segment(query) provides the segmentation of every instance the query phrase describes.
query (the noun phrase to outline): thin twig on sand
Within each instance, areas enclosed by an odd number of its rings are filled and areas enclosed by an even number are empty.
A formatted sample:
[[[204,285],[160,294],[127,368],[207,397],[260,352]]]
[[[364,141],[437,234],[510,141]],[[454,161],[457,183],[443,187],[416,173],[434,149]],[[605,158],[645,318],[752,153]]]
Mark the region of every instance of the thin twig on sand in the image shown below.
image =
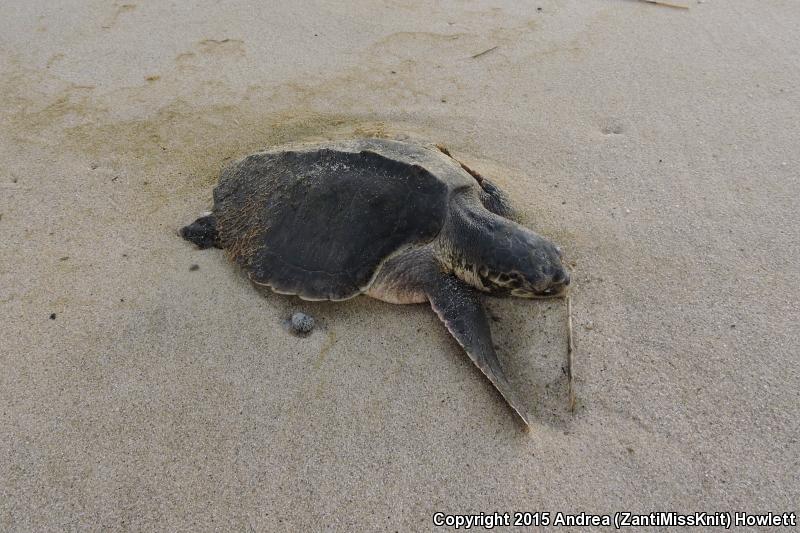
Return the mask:
[[[690,6],[678,4],[663,0],[639,0],[641,1],[657,5],[671,8],[688,10]]]
[[[472,59],[475,59],[491,52],[499,48],[499,44],[490,48],[471,56]]]
[[[567,338],[568,342],[567,347],[567,367],[568,389],[568,403],[570,412],[574,412],[576,402],[574,389],[573,358],[574,346],[573,342],[572,323],[571,300],[570,295],[566,296],[567,320]]]

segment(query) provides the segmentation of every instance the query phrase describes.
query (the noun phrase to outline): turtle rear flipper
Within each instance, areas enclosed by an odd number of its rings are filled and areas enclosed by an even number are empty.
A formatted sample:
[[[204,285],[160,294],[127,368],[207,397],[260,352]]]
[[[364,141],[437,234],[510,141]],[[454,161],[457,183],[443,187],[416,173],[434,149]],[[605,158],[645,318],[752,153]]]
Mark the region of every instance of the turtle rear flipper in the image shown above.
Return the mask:
[[[216,218],[212,215],[206,215],[199,218],[194,222],[180,229],[180,236],[186,240],[191,242],[201,249],[206,249],[212,247],[221,248],[217,227]]]
[[[492,383],[510,406],[530,428],[530,423],[527,412],[506,377],[493,346],[490,328],[485,311],[479,297],[473,289],[451,275],[444,275],[428,286],[427,291],[431,306],[453,336],[464,349],[474,363]]]

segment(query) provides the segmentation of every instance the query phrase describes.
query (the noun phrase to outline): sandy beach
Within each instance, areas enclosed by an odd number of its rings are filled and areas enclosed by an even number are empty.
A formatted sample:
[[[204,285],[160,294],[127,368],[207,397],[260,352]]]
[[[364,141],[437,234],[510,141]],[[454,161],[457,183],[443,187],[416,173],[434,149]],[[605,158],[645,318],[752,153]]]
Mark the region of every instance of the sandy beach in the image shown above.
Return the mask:
[[[800,209],[800,3],[789,0],[684,0],[687,10],[628,0],[262,2],[31,1],[0,4],[0,531],[435,531],[433,513],[550,512],[796,512],[800,496]],[[349,136],[413,137],[436,141],[507,191],[527,226],[561,244],[574,268],[572,290],[577,410],[567,411],[565,305],[559,300],[488,299],[495,344],[535,423],[528,433],[426,305],[394,306],[361,296],[343,303],[312,303],[255,289],[219,250],[198,251],[175,234],[208,207],[220,168],[244,154],[278,144]],[[313,315],[319,325],[307,339],[290,335],[284,323],[295,310]]]

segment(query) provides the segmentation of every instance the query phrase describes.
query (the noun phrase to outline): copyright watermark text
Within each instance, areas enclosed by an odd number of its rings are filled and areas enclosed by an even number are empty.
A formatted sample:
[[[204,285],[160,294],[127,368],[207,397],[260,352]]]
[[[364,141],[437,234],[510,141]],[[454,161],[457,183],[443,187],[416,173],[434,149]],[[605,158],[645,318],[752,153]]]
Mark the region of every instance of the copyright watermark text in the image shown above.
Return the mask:
[[[488,530],[505,527],[513,527],[570,526],[574,527],[601,526],[612,527],[616,529],[650,527],[721,527],[727,529],[734,527],[797,527],[796,512],[785,512],[751,513],[734,511],[700,512],[684,513],[672,511],[646,513],[646,514],[622,511],[609,514],[602,514],[550,512],[495,512],[490,513],[464,514],[450,514],[442,512],[435,512],[432,517],[433,525],[458,530],[468,530],[479,527]]]

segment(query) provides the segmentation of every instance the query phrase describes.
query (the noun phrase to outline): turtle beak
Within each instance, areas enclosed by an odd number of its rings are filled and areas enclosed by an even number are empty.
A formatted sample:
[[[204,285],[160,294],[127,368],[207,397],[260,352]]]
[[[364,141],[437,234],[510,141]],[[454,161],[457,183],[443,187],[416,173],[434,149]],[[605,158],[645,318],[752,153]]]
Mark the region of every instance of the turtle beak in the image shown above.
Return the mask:
[[[559,281],[552,284],[546,289],[535,294],[537,298],[551,298],[562,297],[566,295],[571,280],[568,272],[564,271],[564,277]]]
[[[561,297],[565,295],[567,291],[566,285],[560,284],[561,285],[552,286],[545,290],[535,294],[537,298],[552,298]]]

